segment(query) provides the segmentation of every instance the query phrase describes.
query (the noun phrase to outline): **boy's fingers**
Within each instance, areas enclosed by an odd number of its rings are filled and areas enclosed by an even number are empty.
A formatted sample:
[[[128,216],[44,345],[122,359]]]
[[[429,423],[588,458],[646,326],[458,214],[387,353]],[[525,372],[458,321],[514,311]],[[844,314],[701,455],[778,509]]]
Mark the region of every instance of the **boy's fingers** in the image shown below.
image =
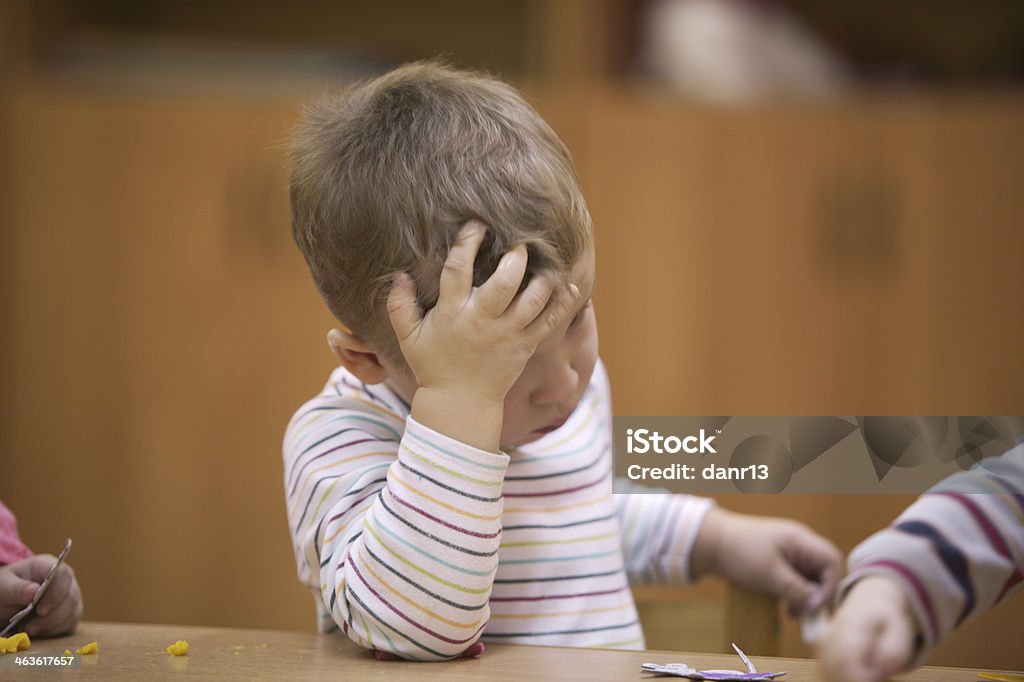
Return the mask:
[[[511,315],[518,323],[520,327],[525,327],[534,321],[546,307],[551,299],[554,292],[554,286],[550,279],[542,275],[535,275],[530,281],[524,290],[520,292],[511,306]]]
[[[832,602],[835,596],[842,573],[842,565],[834,567],[830,566],[825,569],[820,575],[819,585],[814,591],[807,606],[808,610],[817,610],[824,607]]]
[[[801,601],[790,601],[790,611],[792,615],[816,610],[830,601],[834,595],[843,571],[842,554],[831,542],[798,523],[785,537],[781,545],[782,559],[787,568],[791,569],[792,576],[787,576],[786,580],[794,580],[800,583]]]
[[[528,257],[526,246],[521,243],[503,255],[495,271],[491,276],[476,292],[476,298],[477,304],[484,313],[494,318],[501,316],[506,310],[515,297],[521,285],[526,272]]]
[[[579,299],[581,295],[578,288],[575,284],[570,284],[568,288],[562,288],[552,296],[543,310],[526,328],[527,334],[534,342],[539,344],[545,338],[564,321]]]
[[[789,605],[789,614],[797,615],[805,611],[814,590],[813,584],[809,582],[788,563],[783,560],[775,570],[773,579],[774,587],[773,591],[784,599]]]
[[[401,342],[414,332],[422,317],[416,296],[415,283],[407,273],[401,272],[393,274],[392,283],[387,300],[387,309],[390,321],[398,339]]]
[[[842,554],[832,543],[815,534],[811,534],[806,541],[805,555],[796,567],[803,575],[817,583],[805,606],[807,610],[815,610],[830,602],[835,594],[843,572]]]
[[[485,226],[479,221],[471,220],[462,227],[443,265],[439,285],[439,304],[454,303],[459,306],[470,296],[473,286],[473,268],[478,249],[483,240],[485,233]]]

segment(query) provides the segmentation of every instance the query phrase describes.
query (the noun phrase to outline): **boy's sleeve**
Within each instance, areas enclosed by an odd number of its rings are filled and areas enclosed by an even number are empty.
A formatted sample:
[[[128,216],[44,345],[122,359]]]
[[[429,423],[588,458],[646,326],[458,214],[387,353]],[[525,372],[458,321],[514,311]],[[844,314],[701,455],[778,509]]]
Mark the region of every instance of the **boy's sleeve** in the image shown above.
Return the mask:
[[[621,529],[624,558],[627,573],[633,583],[686,584],[692,581],[690,562],[693,545],[705,516],[713,503],[711,499],[685,495],[655,492],[637,485],[631,485],[635,492],[615,494],[616,506]],[[625,488],[625,481],[619,481],[618,487]]]
[[[897,580],[907,594],[922,642],[914,666],[920,665],[937,645],[965,620],[988,609],[1021,588],[1024,565],[1024,445],[1019,445],[1000,457],[985,460],[971,471],[957,474],[939,483],[904,511],[889,528],[875,534],[855,548],[849,559],[849,574],[840,587],[840,595],[865,575],[882,574]]]
[[[415,660],[441,660],[458,656],[478,640],[489,617],[488,602],[497,565],[503,503],[501,489],[509,457],[478,450],[436,432],[408,418],[402,435],[399,415],[370,413],[365,405],[339,403],[329,408],[300,410],[289,426],[284,449],[288,512],[301,580],[321,594],[322,631],[335,625],[360,646]]]
[[[621,544],[626,571],[633,583],[684,584],[691,582],[690,559],[693,545],[702,522],[713,501],[707,498],[674,494],[639,485],[625,479],[615,481],[615,490],[624,491],[613,494],[620,528]],[[607,428],[612,429],[612,415],[610,383],[604,365],[598,362],[591,381],[599,396],[599,403]],[[609,442],[614,443],[614,438],[609,434]]]

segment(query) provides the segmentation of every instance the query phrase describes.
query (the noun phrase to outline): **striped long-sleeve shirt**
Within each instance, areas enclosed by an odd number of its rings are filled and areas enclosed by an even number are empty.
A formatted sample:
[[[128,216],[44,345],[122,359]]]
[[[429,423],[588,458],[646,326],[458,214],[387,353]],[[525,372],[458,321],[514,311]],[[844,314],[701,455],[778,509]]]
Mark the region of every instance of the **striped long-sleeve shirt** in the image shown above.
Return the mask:
[[[970,471],[954,475],[936,485],[905,510],[888,529],[878,532],[859,545],[849,556],[849,574],[841,587],[841,591],[866,575],[881,574],[894,578],[905,590],[921,639],[921,646],[913,665],[920,665],[936,646],[966,619],[983,612],[1021,588],[1024,568],[1024,447],[1023,443],[998,458],[987,459]]]
[[[482,637],[486,641],[572,646],[643,648],[643,637],[627,579],[686,582],[690,550],[710,501],[699,498],[654,494],[612,495],[611,413],[606,372],[600,363],[579,406],[563,426],[531,444],[500,454],[479,450],[430,429],[410,418],[408,406],[383,385],[366,386],[342,368],[335,370],[322,393],[297,411],[287,430],[283,447],[287,507],[300,580],[315,594],[321,631],[341,630],[359,645],[411,659],[436,660],[457,656]]]

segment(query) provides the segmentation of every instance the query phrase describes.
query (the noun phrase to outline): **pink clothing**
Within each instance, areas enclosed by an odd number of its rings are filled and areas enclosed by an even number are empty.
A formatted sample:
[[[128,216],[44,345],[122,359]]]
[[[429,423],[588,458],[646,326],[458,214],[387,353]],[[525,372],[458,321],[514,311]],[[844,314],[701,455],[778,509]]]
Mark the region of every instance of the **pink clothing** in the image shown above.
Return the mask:
[[[22,543],[18,534],[15,515],[0,501],[0,565],[7,565],[33,556],[33,552]]]

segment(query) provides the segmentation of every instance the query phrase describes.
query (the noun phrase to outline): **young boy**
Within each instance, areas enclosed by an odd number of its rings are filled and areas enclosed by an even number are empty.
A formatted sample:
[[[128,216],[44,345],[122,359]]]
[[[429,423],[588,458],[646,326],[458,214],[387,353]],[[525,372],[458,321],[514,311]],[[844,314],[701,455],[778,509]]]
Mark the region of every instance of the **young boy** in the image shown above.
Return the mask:
[[[849,557],[850,573],[843,585],[845,598],[819,643],[819,652],[828,677],[833,680],[884,680],[899,672],[922,664],[934,648],[965,620],[979,614],[1021,589],[1024,569],[1024,443],[998,458],[984,460],[975,468],[942,481],[905,510],[893,524],[860,544]]]
[[[813,609],[831,597],[840,573],[839,554],[831,544],[796,523],[743,517],[689,496],[611,494],[611,411],[607,377],[597,355],[594,254],[590,220],[568,151],[555,134],[512,88],[491,79],[432,63],[411,64],[313,106],[295,130],[291,192],[294,235],[322,295],[344,329],[330,330],[327,341],[340,362],[321,394],[298,410],[283,441],[287,506],[300,578],[317,596],[321,632],[337,628],[380,656],[432,661],[479,653],[485,641],[640,649],[644,643],[626,576],[685,583],[709,572],[787,598],[795,610]]]

